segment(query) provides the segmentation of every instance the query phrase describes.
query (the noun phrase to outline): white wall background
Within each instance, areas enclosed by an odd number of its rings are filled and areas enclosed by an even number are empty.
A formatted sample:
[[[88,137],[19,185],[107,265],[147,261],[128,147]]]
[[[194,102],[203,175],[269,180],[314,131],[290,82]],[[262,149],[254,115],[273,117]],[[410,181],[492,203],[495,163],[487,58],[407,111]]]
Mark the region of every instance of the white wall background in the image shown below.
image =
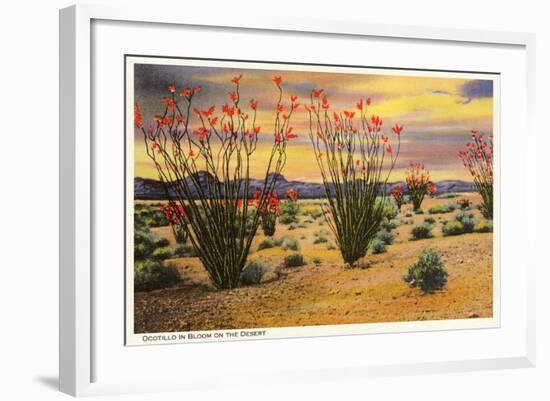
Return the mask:
[[[57,343],[58,179],[58,9],[73,3],[65,0],[3,2],[0,17],[1,60],[0,66],[0,322],[0,398],[8,400],[54,400],[68,398],[57,392]],[[539,210],[538,233],[524,233],[539,243],[540,252],[537,280],[538,367],[532,369],[376,379],[359,382],[337,382],[261,389],[248,382],[245,390],[196,394],[165,394],[119,397],[132,400],[211,399],[321,399],[352,399],[463,400],[467,399],[532,400],[549,399],[550,357],[550,315],[547,308],[550,304],[550,275],[545,250],[550,234],[544,227],[550,227],[548,215],[544,215],[547,190],[549,128],[547,123],[550,64],[550,32],[546,2],[525,0],[521,2],[466,0],[450,2],[435,0],[355,1],[351,0],[323,1],[319,0],[231,1],[189,1],[189,13],[207,13],[214,8],[240,9],[243,14],[258,8],[262,14],[287,15],[333,19],[360,19],[368,22],[530,32],[537,33],[537,118],[538,144],[528,144],[538,156]],[[170,1],[138,1],[156,7],[169,7]],[[131,4],[136,0],[103,1],[96,3]],[[523,134],[518,132],[518,142]]]

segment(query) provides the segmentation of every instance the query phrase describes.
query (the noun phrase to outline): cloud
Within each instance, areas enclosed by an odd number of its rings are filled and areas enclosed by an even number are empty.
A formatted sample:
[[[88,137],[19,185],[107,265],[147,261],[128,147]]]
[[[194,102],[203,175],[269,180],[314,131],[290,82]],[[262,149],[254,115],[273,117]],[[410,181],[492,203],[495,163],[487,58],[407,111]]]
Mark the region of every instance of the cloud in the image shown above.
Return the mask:
[[[461,87],[461,95],[470,99],[492,97],[493,95],[493,82],[490,80],[472,80],[464,83]]]

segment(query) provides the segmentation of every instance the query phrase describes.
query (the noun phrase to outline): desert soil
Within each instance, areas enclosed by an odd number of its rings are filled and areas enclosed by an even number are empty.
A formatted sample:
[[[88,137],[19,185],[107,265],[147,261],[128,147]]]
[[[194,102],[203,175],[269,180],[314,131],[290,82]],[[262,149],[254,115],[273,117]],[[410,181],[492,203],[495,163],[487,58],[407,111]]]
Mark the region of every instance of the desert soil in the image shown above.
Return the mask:
[[[205,271],[197,258],[181,258],[168,261],[178,267],[184,281],[181,287],[135,294],[135,333],[277,327],[431,320],[491,317],[493,312],[493,233],[476,233],[445,237],[441,233],[441,220],[451,220],[459,212],[431,215],[425,214],[406,217],[409,207],[405,205],[398,219],[422,223],[427,216],[435,218],[434,238],[410,241],[411,224],[403,224],[394,230],[396,240],[386,253],[365,256],[358,268],[345,267],[337,249],[328,250],[326,243],[314,244],[315,232],[324,231],[330,242],[332,236],[322,217],[305,224],[307,228],[299,228],[289,231],[286,225],[278,224],[275,237],[292,237],[300,242],[300,251],[305,257],[307,265],[295,268],[281,268],[285,256],[294,251],[286,251],[279,247],[253,252],[248,259],[261,261],[273,267],[262,283],[230,290],[217,290],[212,287]],[[441,291],[425,294],[418,288],[411,288],[404,282],[403,277],[422,251],[430,246],[442,252],[442,258],[449,275],[447,286]],[[449,199],[426,198],[422,206],[425,211],[432,206],[467,198],[479,205],[480,199],[477,194],[461,194],[459,198]],[[153,228],[153,232],[174,242],[171,231],[168,227]],[[302,210],[315,206],[315,201],[302,201]],[[300,215],[300,222],[311,221],[311,217]],[[478,209],[473,210],[476,220],[482,219]],[[260,233],[255,240],[255,244],[266,238]],[[313,263],[315,257],[322,261],[317,265]]]

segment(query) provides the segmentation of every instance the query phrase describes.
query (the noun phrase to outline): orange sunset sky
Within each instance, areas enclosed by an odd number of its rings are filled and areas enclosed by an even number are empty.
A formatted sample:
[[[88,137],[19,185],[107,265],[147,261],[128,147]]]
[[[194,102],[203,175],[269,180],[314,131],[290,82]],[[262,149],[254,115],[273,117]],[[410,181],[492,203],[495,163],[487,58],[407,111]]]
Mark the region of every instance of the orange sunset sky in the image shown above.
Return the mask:
[[[323,88],[330,100],[332,111],[356,110],[355,104],[361,98],[369,97],[373,100],[367,115],[375,114],[383,117],[385,134],[395,141],[390,127],[397,123],[405,127],[401,137],[401,152],[396,168],[390,177],[390,181],[404,180],[404,170],[410,162],[422,162],[431,172],[432,180],[458,179],[470,181],[469,175],[457,156],[457,152],[463,149],[472,129],[489,134],[493,132],[494,108],[492,75],[486,75],[479,79],[454,78],[450,75],[438,78],[426,71],[422,76],[386,75],[383,69],[368,74],[328,72],[290,71],[280,68],[267,70],[263,69],[240,68],[230,68],[178,65],[134,64],[134,99],[140,106],[145,125],[152,124],[152,116],[164,110],[163,97],[168,95],[167,86],[174,82],[178,88],[200,85],[203,89],[196,97],[195,107],[204,108],[216,105],[216,115],[221,112],[221,105],[229,101],[227,93],[234,89],[230,81],[233,76],[243,74],[240,87],[241,103],[248,105],[249,99],[257,99],[259,103],[257,124],[262,127],[261,138],[250,174],[258,178],[265,169],[265,162],[273,140],[270,134],[273,125],[278,92],[272,80],[273,75],[281,75],[283,79],[284,101],[288,106],[290,95],[297,95],[301,104],[307,102],[312,89]],[[303,108],[293,116],[292,124],[299,136],[289,144],[287,152],[287,163],[282,173],[287,179],[319,183],[320,177],[308,135],[308,114]],[[134,173],[136,177],[158,178],[155,170],[145,154],[143,139],[139,130],[134,131]]]

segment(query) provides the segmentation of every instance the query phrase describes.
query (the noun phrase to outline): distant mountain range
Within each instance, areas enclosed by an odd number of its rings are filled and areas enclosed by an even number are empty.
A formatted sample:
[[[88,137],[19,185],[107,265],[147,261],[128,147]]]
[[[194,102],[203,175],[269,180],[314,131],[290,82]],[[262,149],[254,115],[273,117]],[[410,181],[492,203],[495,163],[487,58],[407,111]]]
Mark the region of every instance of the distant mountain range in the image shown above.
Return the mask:
[[[298,191],[299,197],[308,199],[324,197],[325,193],[323,185],[319,183],[311,183],[299,181],[288,181],[283,175],[279,175],[275,189],[280,197],[284,197],[287,190],[291,188]],[[162,200],[167,198],[163,184],[158,180],[136,177],[134,180],[134,198],[141,200]],[[473,183],[459,180],[443,180],[436,183],[437,193],[456,192],[470,192],[475,191]],[[198,172],[198,180],[202,189],[206,192],[208,181],[215,179],[206,172]],[[250,179],[250,184],[249,197],[257,189],[261,189],[263,185],[263,180]],[[405,182],[395,182],[389,183],[387,187],[389,191],[396,186],[401,185],[406,188]],[[190,187],[193,191],[193,196],[197,197],[197,191],[190,178],[186,178]]]

